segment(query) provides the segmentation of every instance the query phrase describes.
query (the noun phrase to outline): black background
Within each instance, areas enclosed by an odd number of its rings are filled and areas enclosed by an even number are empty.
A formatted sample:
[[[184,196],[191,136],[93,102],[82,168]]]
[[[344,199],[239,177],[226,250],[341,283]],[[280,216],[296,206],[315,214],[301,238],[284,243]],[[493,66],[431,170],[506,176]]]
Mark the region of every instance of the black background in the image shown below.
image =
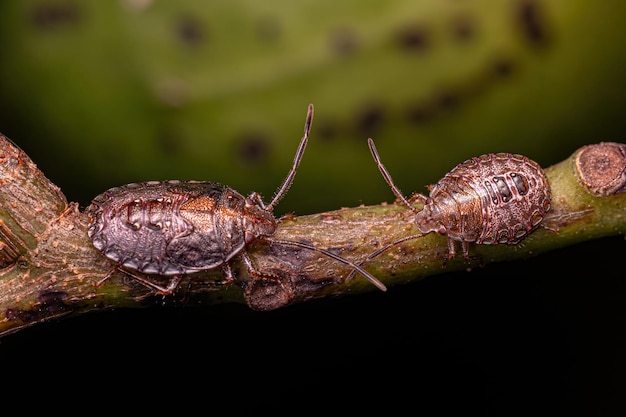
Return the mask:
[[[255,312],[240,304],[205,307],[156,307],[88,313],[77,317],[37,325],[0,339],[4,393],[25,392],[47,407],[62,407],[88,399],[87,409],[110,412],[159,411],[246,414],[318,415],[333,412],[438,415],[464,414],[509,416],[514,415],[624,415],[626,294],[621,262],[626,244],[621,236],[582,244],[523,261],[494,264],[469,272],[442,274],[408,285],[392,286],[386,294],[380,292],[307,302],[271,312]]]

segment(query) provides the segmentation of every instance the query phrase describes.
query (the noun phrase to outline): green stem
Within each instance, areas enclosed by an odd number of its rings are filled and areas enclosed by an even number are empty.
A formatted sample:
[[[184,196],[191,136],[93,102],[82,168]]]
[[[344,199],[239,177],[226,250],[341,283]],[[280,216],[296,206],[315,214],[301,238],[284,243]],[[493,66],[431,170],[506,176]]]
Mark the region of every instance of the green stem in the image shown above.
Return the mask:
[[[127,273],[123,272],[94,248],[87,235],[89,217],[79,210],[76,203],[68,203],[60,190],[41,173],[27,155],[4,137],[0,135],[0,266],[0,336],[31,325],[74,314],[101,311],[116,307],[143,307],[156,304],[197,303],[208,305],[223,303],[245,303],[256,310],[270,310],[311,299],[379,290],[359,273],[346,283],[351,267],[317,251],[286,244],[281,241],[300,242],[330,251],[363,267],[394,292],[402,284],[446,272],[466,270],[468,266],[460,256],[441,267],[448,250],[446,237],[434,233],[398,244],[369,260],[368,256],[385,245],[418,231],[413,221],[414,213],[403,205],[389,204],[357,207],[304,216],[290,216],[283,219],[272,238],[275,242],[259,239],[246,248],[256,274],[251,274],[238,256],[231,262],[236,279],[234,285],[218,285],[224,278],[221,268],[185,277],[173,295],[160,296]],[[473,245],[471,251],[474,258],[471,266],[525,258],[592,239],[624,234],[626,230],[625,156],[625,145],[602,143],[581,148],[564,161],[546,169],[552,190],[552,208],[543,223],[546,227],[537,229],[518,246],[498,245]],[[164,277],[150,276],[150,280],[164,284],[168,281]],[[108,274],[112,275],[100,286],[96,285]]]

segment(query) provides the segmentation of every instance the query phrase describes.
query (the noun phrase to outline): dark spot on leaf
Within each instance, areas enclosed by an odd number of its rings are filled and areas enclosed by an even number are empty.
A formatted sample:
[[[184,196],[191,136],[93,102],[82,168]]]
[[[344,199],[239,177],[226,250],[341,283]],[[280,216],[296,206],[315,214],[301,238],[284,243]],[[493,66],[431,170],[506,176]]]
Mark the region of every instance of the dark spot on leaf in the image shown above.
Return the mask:
[[[504,78],[509,76],[513,73],[514,69],[514,63],[509,59],[501,57],[497,59],[492,63],[491,70],[492,74],[499,78]]]
[[[460,91],[456,92],[452,90],[448,89],[446,90],[442,90],[436,93],[429,99],[418,100],[408,105],[406,109],[406,116],[409,121],[414,124],[423,124],[431,121],[448,111],[455,110],[461,103],[463,95]]]
[[[435,118],[436,112],[431,103],[423,101],[418,101],[408,105],[406,113],[408,118],[411,123],[417,124],[421,124],[430,121]]]
[[[373,104],[368,106],[363,109],[357,114],[356,121],[357,130],[365,134],[370,134],[380,127],[383,122],[384,116],[384,111],[382,107],[376,104]]]
[[[76,23],[79,19],[80,15],[78,7],[74,2],[63,1],[58,1],[56,2],[45,2],[36,6],[31,13],[31,18],[34,24],[39,27],[45,29],[52,29]]]
[[[206,40],[206,30],[203,24],[197,18],[190,16],[183,16],[176,22],[176,34],[179,40],[184,44],[191,46],[197,46]]]
[[[517,14],[516,18],[517,22],[517,27],[519,27],[523,36],[533,45],[540,46],[547,44],[549,41],[549,36],[547,26],[546,17],[540,9],[538,2],[530,0],[524,0],[519,3],[517,9]]]
[[[331,34],[330,42],[332,50],[337,54],[341,56],[351,55],[353,53],[358,49],[359,43],[358,38],[354,30],[344,27],[335,29]]]
[[[450,90],[443,90],[436,95],[435,98],[437,105],[443,110],[450,110],[456,108],[460,103],[460,99],[461,97],[457,94]]]
[[[460,42],[466,42],[472,39],[475,35],[476,29],[473,20],[467,16],[459,16],[453,19],[451,28],[452,32],[453,38]]]
[[[412,24],[404,27],[399,30],[396,35],[396,41],[398,45],[403,51],[412,52],[421,52],[427,49],[431,45],[431,40],[427,29],[423,26]]]
[[[239,159],[246,165],[259,165],[267,163],[270,149],[268,137],[259,132],[250,132],[243,135],[237,142],[237,151]]]
[[[509,78],[513,75],[517,69],[515,60],[508,56],[503,55],[499,55],[488,60],[483,70],[468,78],[463,85],[456,87],[457,98],[465,99],[477,97],[484,93],[495,86],[497,81]]]

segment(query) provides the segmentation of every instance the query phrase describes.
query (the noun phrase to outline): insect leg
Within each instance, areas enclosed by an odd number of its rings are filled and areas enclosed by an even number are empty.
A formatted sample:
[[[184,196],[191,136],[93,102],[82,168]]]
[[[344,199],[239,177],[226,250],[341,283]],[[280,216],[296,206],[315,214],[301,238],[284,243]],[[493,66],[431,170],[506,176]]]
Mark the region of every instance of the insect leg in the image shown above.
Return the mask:
[[[429,198],[424,195],[419,193],[416,193],[412,195],[408,200],[411,205],[416,201],[418,201],[418,200],[425,204]]]
[[[226,277],[226,279],[220,281],[216,281],[217,286],[218,285],[229,285],[233,283],[234,281],[234,277],[231,266],[229,262],[227,262],[222,265],[222,270],[224,273]]]
[[[447,240],[448,252],[447,256],[444,259],[442,266],[442,268],[446,268],[448,260],[453,260],[456,256],[456,245],[455,240],[448,238]],[[466,244],[468,242],[461,242],[462,246]],[[463,251],[465,254],[465,247],[463,246]]]
[[[464,258],[466,262],[469,262],[470,260],[469,249],[470,251],[470,242],[464,241],[461,242],[462,253]]]
[[[263,276],[253,265],[251,260],[247,253],[245,251],[241,251],[239,257],[240,255],[240,257],[244,263],[247,269],[249,274],[253,276],[258,278]]]
[[[448,251],[449,251],[448,255],[448,259],[451,260],[455,258],[456,256],[456,250],[455,241],[452,239],[448,238],[447,242],[448,244]],[[464,245],[468,242],[461,242],[463,246]],[[465,253],[465,248],[463,248],[463,252]]]
[[[166,287],[158,285],[151,281],[145,278],[135,274],[131,272],[121,268],[114,268],[109,272],[100,280],[95,284],[95,287],[98,288],[102,286],[113,274],[117,270],[127,275],[136,280],[145,286],[152,289],[157,291],[161,295],[168,295],[172,294],[179,284],[182,279],[182,275],[176,275],[171,278]]]
[[[98,288],[100,288],[113,274],[117,268],[112,268],[104,277],[95,283],[95,287]]]

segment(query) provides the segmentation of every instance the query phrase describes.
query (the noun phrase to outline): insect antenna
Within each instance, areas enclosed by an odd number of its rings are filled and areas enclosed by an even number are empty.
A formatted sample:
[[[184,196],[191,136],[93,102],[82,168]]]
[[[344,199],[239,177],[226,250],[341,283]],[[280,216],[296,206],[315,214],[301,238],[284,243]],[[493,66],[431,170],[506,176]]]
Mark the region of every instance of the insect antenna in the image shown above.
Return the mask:
[[[397,198],[410,209],[415,212],[420,211],[412,205],[395,184],[390,174],[382,162],[379,155],[372,138],[368,138],[368,146],[373,157],[383,177]],[[367,256],[365,260],[358,265],[360,266],[364,264],[392,247],[402,242],[424,236],[424,234],[420,233],[400,238],[386,245]],[[346,283],[353,278],[357,270],[355,269],[350,272],[346,279]],[[420,199],[424,199],[422,195],[416,194]]]
[[[272,243],[280,244],[298,247],[311,250],[316,251],[342,263],[349,266],[353,269],[349,276],[353,276],[357,272],[364,276],[368,280],[379,289],[383,291],[387,290],[386,286],[376,278],[361,267],[350,261],[329,251],[305,243],[294,241],[289,241],[266,238],[266,240]]]
[[[293,164],[291,169],[278,190],[275,194],[271,202],[264,207],[268,211],[272,211],[273,207],[282,199],[293,182],[296,172],[301,160],[307,144],[309,134],[311,127],[314,110],[313,104],[309,104],[304,129],[304,133],[294,158]]]
[[[383,177],[392,190],[396,197],[404,203],[408,207],[413,211],[416,212],[418,211],[406,198],[396,185],[394,183],[391,176],[385,167],[382,163],[380,157],[374,144],[374,140],[368,137],[368,145],[371,153]]]
[[[386,245],[367,256],[359,265],[359,267],[364,264],[386,251],[392,247],[403,242],[424,236],[423,232],[418,234],[415,234],[403,237],[395,240]],[[346,282],[349,282],[354,276],[358,270],[356,268],[349,273],[346,279]]]

